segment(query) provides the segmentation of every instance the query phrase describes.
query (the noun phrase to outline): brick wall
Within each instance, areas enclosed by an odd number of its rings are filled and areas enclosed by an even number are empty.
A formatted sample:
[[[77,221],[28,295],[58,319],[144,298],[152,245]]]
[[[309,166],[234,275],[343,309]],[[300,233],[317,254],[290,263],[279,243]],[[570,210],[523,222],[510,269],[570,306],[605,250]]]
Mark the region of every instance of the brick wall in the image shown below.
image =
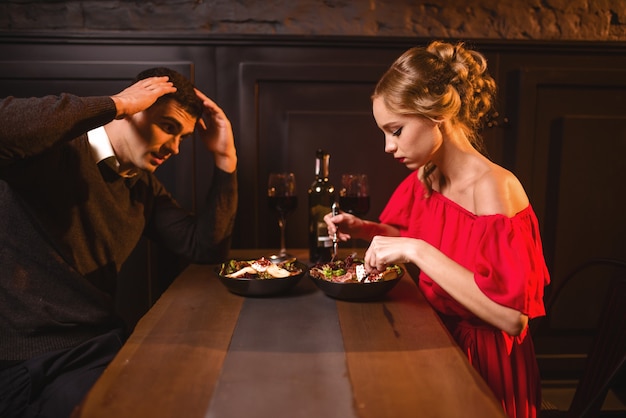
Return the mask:
[[[409,0],[133,0],[52,1],[48,0],[0,0],[0,32],[42,31],[83,32],[167,32],[216,35],[230,34],[239,35],[289,35],[408,36],[440,38],[541,40],[626,41],[626,0],[430,0],[428,2]]]

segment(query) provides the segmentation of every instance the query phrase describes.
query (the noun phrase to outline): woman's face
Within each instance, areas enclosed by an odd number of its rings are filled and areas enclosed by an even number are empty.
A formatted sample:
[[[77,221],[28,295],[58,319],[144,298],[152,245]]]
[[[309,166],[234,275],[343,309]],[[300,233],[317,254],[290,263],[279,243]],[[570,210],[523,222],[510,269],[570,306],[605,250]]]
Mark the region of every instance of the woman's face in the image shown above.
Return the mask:
[[[131,120],[132,132],[126,139],[124,161],[131,164],[140,169],[153,172],[162,164],[173,155],[178,154],[181,141],[192,135],[196,124],[196,119],[187,112],[173,99],[155,104],[149,108],[132,116]]]
[[[385,104],[383,98],[377,97],[373,101],[373,113],[377,124],[385,136],[385,152],[393,154],[394,158],[412,170],[416,170],[433,160],[442,143],[442,135],[437,123],[425,117],[404,115],[397,114],[390,111]]]

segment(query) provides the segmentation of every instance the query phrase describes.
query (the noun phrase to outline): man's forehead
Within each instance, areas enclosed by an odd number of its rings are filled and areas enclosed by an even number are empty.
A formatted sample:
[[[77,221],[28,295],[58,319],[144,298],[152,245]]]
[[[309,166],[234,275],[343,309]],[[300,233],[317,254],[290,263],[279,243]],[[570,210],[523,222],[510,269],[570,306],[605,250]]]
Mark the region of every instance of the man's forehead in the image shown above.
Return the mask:
[[[158,115],[171,118],[178,120],[182,123],[188,122],[192,122],[195,124],[197,118],[184,109],[182,105],[177,101],[173,99],[168,100],[162,100],[156,103],[151,106],[151,110],[154,115]]]

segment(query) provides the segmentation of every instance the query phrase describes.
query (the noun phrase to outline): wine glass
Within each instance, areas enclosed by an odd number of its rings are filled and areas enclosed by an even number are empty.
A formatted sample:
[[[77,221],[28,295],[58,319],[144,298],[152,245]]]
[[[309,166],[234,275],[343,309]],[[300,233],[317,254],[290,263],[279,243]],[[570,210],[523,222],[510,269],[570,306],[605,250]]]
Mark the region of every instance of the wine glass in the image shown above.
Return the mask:
[[[368,179],[367,174],[353,173],[343,174],[341,180],[341,187],[339,193],[339,203],[341,210],[359,217],[364,215],[370,210],[370,197]],[[356,248],[356,240],[352,238],[352,247],[354,251]]]
[[[271,255],[270,259],[275,262],[279,262],[294,257],[286,252],[285,235],[286,219],[287,215],[295,210],[297,206],[296,184],[294,173],[285,172],[281,173],[270,173],[268,181],[268,206],[278,214],[278,223],[280,230],[280,250],[278,254]]]
[[[367,174],[360,174],[350,173],[348,174],[343,174],[341,180],[341,186],[339,194],[339,203],[342,210],[346,212],[360,217],[366,214],[370,208],[370,197],[368,179]]]

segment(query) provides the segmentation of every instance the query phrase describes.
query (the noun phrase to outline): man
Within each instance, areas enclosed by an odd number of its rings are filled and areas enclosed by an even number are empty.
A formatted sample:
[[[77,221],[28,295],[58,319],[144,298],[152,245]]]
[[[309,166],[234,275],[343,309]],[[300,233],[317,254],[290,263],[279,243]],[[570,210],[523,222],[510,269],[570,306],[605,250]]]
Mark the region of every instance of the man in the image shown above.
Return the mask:
[[[212,263],[226,259],[237,204],[236,153],[230,122],[222,110],[181,75],[169,69],[156,68],[141,72],[133,85],[111,97],[78,97],[67,94],[27,99],[7,98],[0,101],[0,417],[67,417],[80,401],[122,345],[125,337],[121,321],[113,312],[113,297],[117,273],[143,234],[193,262]],[[152,173],[178,151],[180,143],[195,132],[213,155],[216,167],[211,187],[202,209],[193,215],[180,207]]]

